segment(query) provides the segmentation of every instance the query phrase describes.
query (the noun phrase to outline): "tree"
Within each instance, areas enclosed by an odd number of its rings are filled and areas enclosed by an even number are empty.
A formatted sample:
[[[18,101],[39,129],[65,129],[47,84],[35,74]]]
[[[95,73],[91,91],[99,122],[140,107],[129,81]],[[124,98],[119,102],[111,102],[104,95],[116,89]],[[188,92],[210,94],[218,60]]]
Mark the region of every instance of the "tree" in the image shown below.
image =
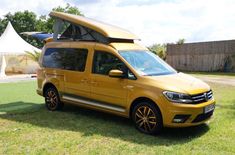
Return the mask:
[[[1,20],[1,24],[3,27],[0,31],[1,34],[5,29],[6,26],[9,20],[11,22],[15,30],[19,33],[27,31],[35,31],[36,29],[36,24],[37,18],[36,14],[32,12],[26,11],[22,12],[20,11],[13,14],[9,13],[5,15],[3,19]]]
[[[53,32],[53,29],[54,19],[46,15],[43,15],[38,18],[36,14],[34,12],[26,11],[19,11],[12,14],[10,12],[7,14],[1,19],[0,20],[0,34],[2,34],[6,27],[9,20],[11,22],[14,28],[18,34],[28,31],[28,32],[35,31],[51,33]],[[51,9],[54,11],[63,12],[78,15],[83,15],[79,10],[78,8],[74,6],[70,6],[70,4],[67,4],[66,7],[63,7],[59,6],[55,8]],[[43,46],[43,42],[33,38],[24,36],[21,36],[22,38],[34,46],[40,48]]]
[[[71,14],[85,16],[80,12],[82,11],[78,11],[80,10],[75,6],[71,6],[68,2],[65,8],[64,8],[60,6],[57,7],[52,9],[54,11],[67,13]]]
[[[8,22],[10,21],[12,24],[17,33],[20,35],[21,32],[32,31],[37,31],[36,27],[37,23],[37,17],[35,13],[25,10],[27,11],[20,11],[16,12],[13,14],[9,13],[5,15],[3,19],[1,19],[0,24],[0,34],[2,34],[6,27]],[[24,36],[21,35],[21,37],[29,43],[33,45],[33,46],[40,47],[43,45],[41,42],[33,38],[31,38]]]
[[[40,32],[49,32],[48,28],[47,27],[47,20],[48,20],[46,15],[41,15],[36,22],[36,30]]]
[[[148,47],[148,49],[152,52],[156,54],[161,58],[164,60],[166,59],[166,44],[154,44]]]
[[[6,20],[4,19],[6,18],[2,19],[0,17],[0,35],[3,33],[7,25],[8,21]]]
[[[25,52],[29,58],[36,62],[38,62],[41,55],[41,52],[36,51],[32,52],[26,51]]]
[[[185,43],[185,40],[186,39],[183,38],[179,39],[176,43],[176,44],[181,45]]]
[[[55,22],[53,18],[45,16],[41,16],[39,19],[39,25],[42,25],[37,28],[46,32],[52,33],[53,31],[53,26],[54,22]],[[59,6],[55,8],[52,9],[52,11],[62,12],[76,15],[84,16],[81,12],[76,6],[71,6],[68,2],[66,6],[67,7],[62,8],[64,7]]]

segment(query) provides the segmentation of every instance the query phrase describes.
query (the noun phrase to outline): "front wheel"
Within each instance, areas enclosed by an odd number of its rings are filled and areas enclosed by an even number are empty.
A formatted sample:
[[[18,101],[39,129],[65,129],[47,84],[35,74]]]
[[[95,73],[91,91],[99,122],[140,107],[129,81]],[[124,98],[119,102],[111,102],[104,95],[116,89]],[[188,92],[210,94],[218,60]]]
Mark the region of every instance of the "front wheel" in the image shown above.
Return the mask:
[[[57,88],[52,87],[48,88],[45,92],[45,103],[48,110],[53,111],[57,110],[61,110],[63,106],[63,104],[60,100],[60,98],[57,90],[55,89]]]
[[[144,102],[142,102],[138,104],[134,107],[132,114],[132,118],[135,125],[138,130],[144,133],[149,134],[155,134],[160,132],[163,126],[162,123],[162,117],[159,109],[155,107],[152,103]]]

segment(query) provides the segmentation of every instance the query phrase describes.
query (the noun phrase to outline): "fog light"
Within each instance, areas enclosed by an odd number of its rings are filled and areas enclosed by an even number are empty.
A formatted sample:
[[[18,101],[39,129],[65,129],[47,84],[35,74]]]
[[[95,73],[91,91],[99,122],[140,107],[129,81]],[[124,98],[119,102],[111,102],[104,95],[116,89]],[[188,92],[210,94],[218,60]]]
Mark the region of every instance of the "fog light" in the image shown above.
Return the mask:
[[[186,122],[186,120],[192,115],[175,115],[175,117],[173,119],[173,123],[182,123]]]

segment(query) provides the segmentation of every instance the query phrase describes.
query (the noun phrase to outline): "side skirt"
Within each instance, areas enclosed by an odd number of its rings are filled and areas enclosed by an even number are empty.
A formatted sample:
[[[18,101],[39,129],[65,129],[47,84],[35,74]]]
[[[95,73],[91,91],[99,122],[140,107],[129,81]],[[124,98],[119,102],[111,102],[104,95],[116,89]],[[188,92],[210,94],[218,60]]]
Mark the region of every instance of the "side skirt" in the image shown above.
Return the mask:
[[[92,100],[85,98],[77,96],[66,94],[62,94],[62,99],[66,101],[70,101],[85,104],[83,105],[93,106],[104,109],[109,110],[110,110],[123,113],[126,111],[125,108],[121,107],[122,106],[111,105],[104,102],[96,101],[97,100]]]

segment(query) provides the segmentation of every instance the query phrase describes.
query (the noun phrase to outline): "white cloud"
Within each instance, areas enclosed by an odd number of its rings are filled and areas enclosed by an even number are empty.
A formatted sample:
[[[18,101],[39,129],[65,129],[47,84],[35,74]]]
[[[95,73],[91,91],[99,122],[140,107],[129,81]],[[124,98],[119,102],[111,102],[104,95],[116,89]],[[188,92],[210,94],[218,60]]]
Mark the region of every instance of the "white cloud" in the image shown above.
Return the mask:
[[[140,36],[144,44],[148,45],[153,43],[174,42],[180,38],[185,38],[188,42],[199,41],[213,40],[222,39],[235,39],[235,31],[232,29],[235,25],[235,8],[235,2],[227,0],[222,1],[210,0],[209,1],[199,0],[195,1],[191,0],[183,0],[181,1],[172,1],[152,4],[150,5],[132,5],[120,6],[116,5],[119,1],[113,1],[110,3],[96,4],[92,4],[88,7],[81,6],[82,11],[88,16],[108,22],[125,28],[130,30]]]
[[[22,11],[27,10],[32,11],[40,15],[43,14],[48,14],[51,9],[58,6],[58,5],[65,6],[66,4],[67,3],[63,0],[27,0],[1,0],[0,3],[1,8],[0,11],[0,17],[4,16],[6,14],[9,12],[13,13],[17,11]]]
[[[67,1],[79,7],[79,8],[86,16],[128,29],[139,36],[145,45],[149,45],[155,43],[174,42],[180,38],[185,38],[187,42],[201,41],[227,39],[235,39],[235,31],[233,30],[235,26],[235,4],[233,0],[226,0],[222,1],[218,0],[199,0],[195,1],[191,0],[166,0],[168,1],[158,0],[133,1],[129,0],[92,0],[86,1],[58,0],[56,1],[52,0],[43,1],[45,0],[20,0],[22,1],[14,0],[9,1],[7,0],[1,0],[0,5],[1,6],[0,15],[4,14],[10,11],[15,11],[28,9],[36,12],[39,14],[47,14],[54,7],[61,5],[65,5]]]

